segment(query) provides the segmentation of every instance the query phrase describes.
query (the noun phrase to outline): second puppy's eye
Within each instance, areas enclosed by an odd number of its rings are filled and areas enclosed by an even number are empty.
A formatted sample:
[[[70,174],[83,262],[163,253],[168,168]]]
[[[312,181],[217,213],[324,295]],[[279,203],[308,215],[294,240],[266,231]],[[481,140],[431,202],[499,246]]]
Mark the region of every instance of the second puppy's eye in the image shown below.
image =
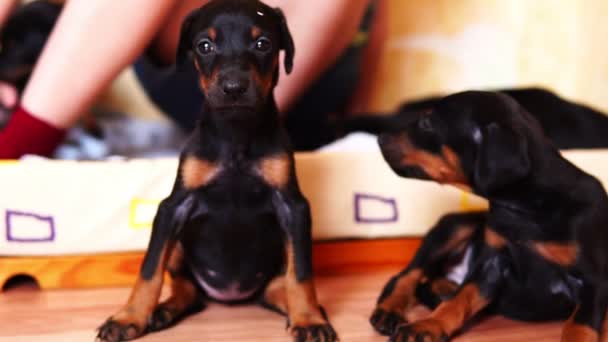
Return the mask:
[[[431,120],[428,116],[424,116],[419,119],[418,124],[419,128],[423,131],[428,132],[432,132],[433,130],[433,126]]]
[[[207,55],[212,53],[216,51],[216,49],[215,44],[208,39],[203,39],[197,44],[197,48],[198,52],[202,55]]]
[[[261,52],[265,52],[269,51],[272,47],[272,44],[268,38],[262,37],[255,42],[255,49]]]

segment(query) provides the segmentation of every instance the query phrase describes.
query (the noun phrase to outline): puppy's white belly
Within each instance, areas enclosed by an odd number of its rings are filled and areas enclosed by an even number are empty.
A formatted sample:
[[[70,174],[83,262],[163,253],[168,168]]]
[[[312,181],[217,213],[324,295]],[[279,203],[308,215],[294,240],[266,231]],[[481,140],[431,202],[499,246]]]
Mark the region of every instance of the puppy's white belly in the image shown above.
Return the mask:
[[[191,270],[194,276],[199,284],[205,291],[207,295],[213,299],[220,301],[224,301],[228,302],[233,301],[238,301],[247,299],[253,295],[257,290],[257,289],[246,291],[240,291],[240,284],[237,282],[233,283],[228,287],[224,289],[217,289],[208,284],[195,270]]]
[[[463,283],[466,276],[469,270],[470,259],[472,256],[472,247],[469,246],[466,251],[464,256],[461,262],[450,269],[447,275],[447,278],[453,281],[459,285]]]

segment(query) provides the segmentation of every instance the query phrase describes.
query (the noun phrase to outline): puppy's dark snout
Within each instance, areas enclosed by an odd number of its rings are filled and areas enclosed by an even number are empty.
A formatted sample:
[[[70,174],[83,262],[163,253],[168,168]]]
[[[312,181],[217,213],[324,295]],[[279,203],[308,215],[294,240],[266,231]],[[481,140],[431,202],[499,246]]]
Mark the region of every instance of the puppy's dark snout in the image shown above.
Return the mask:
[[[387,133],[383,133],[378,136],[378,142],[381,148],[386,148],[390,147],[394,144],[395,138],[393,134]]]
[[[242,80],[237,80],[231,79],[233,80],[227,80],[223,82],[222,88],[225,94],[233,96],[237,96],[241,95],[245,93],[249,87],[249,81],[244,79]]]

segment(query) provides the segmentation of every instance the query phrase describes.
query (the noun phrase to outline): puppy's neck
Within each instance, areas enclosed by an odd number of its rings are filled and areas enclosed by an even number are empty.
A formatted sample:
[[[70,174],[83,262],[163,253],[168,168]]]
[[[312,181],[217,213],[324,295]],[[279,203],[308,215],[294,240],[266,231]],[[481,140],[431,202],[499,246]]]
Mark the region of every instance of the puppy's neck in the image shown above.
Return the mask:
[[[540,170],[532,177],[526,181],[506,187],[504,191],[488,196],[491,208],[510,211],[521,214],[529,214],[559,211],[565,208],[577,208],[581,210],[598,205],[598,202],[603,202],[602,205],[608,205],[608,197],[601,183],[595,178],[579,169],[567,160],[561,158],[555,162],[551,163],[552,169],[548,167]],[[556,177],[556,169],[559,171]]]
[[[223,141],[235,145],[242,145],[246,146],[258,141],[275,136],[279,128],[280,122],[278,111],[274,98],[271,96],[265,105],[258,111],[254,113],[243,113],[241,114],[237,112],[228,114],[224,113],[216,112],[205,104],[203,106],[203,114],[198,124],[198,128],[204,139],[213,139],[217,141]]]

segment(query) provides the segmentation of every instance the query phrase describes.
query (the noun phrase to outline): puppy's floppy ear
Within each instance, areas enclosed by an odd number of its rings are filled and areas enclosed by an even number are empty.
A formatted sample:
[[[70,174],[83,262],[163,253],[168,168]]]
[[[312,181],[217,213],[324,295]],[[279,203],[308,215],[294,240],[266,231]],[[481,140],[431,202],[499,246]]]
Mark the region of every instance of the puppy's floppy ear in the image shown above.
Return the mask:
[[[531,163],[526,138],[521,134],[513,130],[502,127],[495,123],[490,123],[483,131],[481,144],[479,148],[474,173],[474,188],[479,191],[481,195],[487,195],[491,192],[516,181],[528,175],[531,170]]]
[[[189,58],[192,48],[192,25],[196,16],[200,13],[200,8],[190,13],[184,20],[182,24],[180,36],[178,44],[176,59],[176,64],[179,66],[184,65]]]
[[[292,36],[288,27],[286,18],[285,18],[284,14],[280,8],[275,8],[274,10],[278,18],[279,22],[280,45],[280,49],[285,51],[285,55],[284,66],[287,74],[291,73],[293,67],[293,63],[295,52],[295,47]]]

